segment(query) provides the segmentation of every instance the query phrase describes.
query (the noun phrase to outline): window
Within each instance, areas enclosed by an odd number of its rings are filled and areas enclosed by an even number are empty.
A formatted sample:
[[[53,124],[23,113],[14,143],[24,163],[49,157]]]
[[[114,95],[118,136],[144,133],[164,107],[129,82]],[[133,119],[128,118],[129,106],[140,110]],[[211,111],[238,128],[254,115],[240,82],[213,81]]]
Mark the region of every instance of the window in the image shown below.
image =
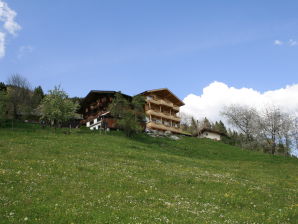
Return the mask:
[[[155,122],[158,124],[162,124],[161,120],[156,120]]]
[[[166,121],[164,121],[163,124],[167,126],[170,126],[170,123]]]

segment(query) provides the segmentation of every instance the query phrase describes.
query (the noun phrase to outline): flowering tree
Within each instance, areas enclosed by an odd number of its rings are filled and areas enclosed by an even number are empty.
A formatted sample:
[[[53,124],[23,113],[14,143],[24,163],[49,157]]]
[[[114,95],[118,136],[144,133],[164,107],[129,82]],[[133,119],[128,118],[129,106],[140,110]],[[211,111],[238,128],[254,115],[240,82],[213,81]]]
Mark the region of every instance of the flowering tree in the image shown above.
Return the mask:
[[[46,95],[42,101],[40,107],[39,105],[39,110],[41,114],[41,119],[44,120],[48,121],[51,125],[56,127],[60,127],[62,123],[69,120],[76,115],[75,114],[75,113],[78,107],[78,103],[73,102],[72,100],[68,98],[68,96],[65,91],[64,91],[59,87],[61,86],[55,86],[53,90],[50,90],[48,94]]]

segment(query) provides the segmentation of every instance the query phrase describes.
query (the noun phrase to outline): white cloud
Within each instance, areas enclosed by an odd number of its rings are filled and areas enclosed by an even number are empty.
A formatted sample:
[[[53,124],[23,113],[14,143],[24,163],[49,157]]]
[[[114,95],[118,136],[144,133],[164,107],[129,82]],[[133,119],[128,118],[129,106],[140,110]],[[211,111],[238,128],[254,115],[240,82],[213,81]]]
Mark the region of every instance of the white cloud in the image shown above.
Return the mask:
[[[28,45],[29,46],[21,46],[19,49],[18,53],[18,57],[19,59],[23,58],[26,54],[32,53],[34,49],[32,46]]]
[[[284,88],[268,91],[262,93],[251,88],[238,88],[230,87],[224,83],[220,82],[214,82],[209,85],[203,89],[202,95],[189,94],[184,100],[185,106],[181,107],[181,112],[194,116],[197,119],[201,119],[205,117],[213,121],[223,119],[220,113],[224,106],[232,104],[238,104],[256,107],[259,110],[263,108],[264,106],[273,105],[279,106],[281,109],[289,113],[298,112],[298,84],[287,86]]]
[[[274,45],[279,46],[285,45],[288,46],[292,47],[294,46],[298,46],[298,41],[293,39],[289,39],[289,40],[284,42],[284,41],[279,40],[275,40],[274,43]]]
[[[0,58],[4,57],[5,53],[5,33],[0,32]]]
[[[297,46],[298,45],[298,41],[291,39],[290,38],[289,42],[288,42],[290,46]]]
[[[18,23],[15,22],[15,18],[17,14],[16,12],[9,8],[8,4],[5,2],[1,0],[0,1],[0,46],[0,58],[4,57],[5,55],[5,38],[7,35],[5,34],[10,34],[14,36],[16,36],[17,32],[18,31],[22,28],[21,27]]]
[[[277,46],[283,45],[283,42],[279,40],[275,40],[274,43],[274,45],[279,45]]]
[[[16,35],[17,31],[19,31],[21,28],[19,24],[14,21],[15,18],[17,14],[16,12],[9,8],[7,3],[1,0],[0,1],[0,21],[3,22],[4,22],[4,29],[10,33],[10,34],[15,35]]]

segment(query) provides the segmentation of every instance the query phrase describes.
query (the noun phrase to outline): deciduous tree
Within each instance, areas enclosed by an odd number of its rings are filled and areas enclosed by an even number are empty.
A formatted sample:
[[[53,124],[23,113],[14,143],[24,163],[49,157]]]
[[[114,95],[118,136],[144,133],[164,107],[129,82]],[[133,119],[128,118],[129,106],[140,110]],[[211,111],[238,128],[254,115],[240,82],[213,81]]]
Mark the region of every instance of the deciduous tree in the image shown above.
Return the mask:
[[[7,106],[7,90],[6,85],[2,82],[0,82],[0,125],[5,118],[6,118]]]
[[[265,108],[259,120],[259,127],[262,135],[266,140],[271,149],[271,154],[275,154],[277,146],[280,142],[280,144],[284,141],[286,141],[286,146],[289,150],[289,133],[292,125],[288,115],[280,110],[278,107],[274,106],[270,106],[266,108]]]
[[[144,123],[145,115],[144,110],[145,100],[143,96],[138,95],[132,98],[131,102],[128,99],[124,98],[122,94],[118,93],[116,93],[115,97],[112,103],[110,104],[109,109],[113,117],[117,118],[117,124],[125,133],[128,137],[129,137],[143,130],[142,123],[143,121]]]
[[[247,140],[247,141],[251,141],[253,139],[255,132],[256,125],[258,118],[258,114],[255,108],[239,105],[231,105],[229,106],[224,108],[224,109],[221,113],[223,116],[227,118],[228,122],[242,133],[244,134]]]
[[[0,89],[0,126],[1,126],[3,122],[7,117],[7,93],[3,90],[1,91]]]
[[[46,95],[42,101],[41,105],[39,106],[39,110],[41,114],[41,119],[48,121],[51,125],[56,127],[60,127],[62,123],[67,121],[74,117],[76,115],[76,111],[78,107],[78,104],[69,99],[67,93],[58,86],[59,87],[55,86],[54,90],[50,90],[48,94]]]
[[[27,79],[22,76],[18,74],[14,74],[9,77],[9,78],[7,82],[8,90],[7,88],[9,106],[12,108],[8,111],[11,111],[11,116],[14,120],[18,118],[22,115],[27,114],[31,112],[30,91],[30,84]]]

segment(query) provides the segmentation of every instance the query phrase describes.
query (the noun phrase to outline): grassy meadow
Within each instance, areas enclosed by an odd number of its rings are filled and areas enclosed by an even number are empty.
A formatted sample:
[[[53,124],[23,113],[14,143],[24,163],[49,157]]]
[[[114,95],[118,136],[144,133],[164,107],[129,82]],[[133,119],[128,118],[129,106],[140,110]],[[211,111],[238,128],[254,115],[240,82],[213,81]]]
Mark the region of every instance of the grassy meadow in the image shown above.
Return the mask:
[[[56,132],[46,129],[22,127],[12,130],[8,128],[0,128],[0,223],[51,223],[55,224],[74,223],[211,223],[298,223],[298,159],[275,156],[245,150],[209,140],[186,137],[178,141],[162,138],[154,138],[143,135],[128,140],[120,131],[107,134],[79,130],[75,130],[69,135],[60,130]]]

